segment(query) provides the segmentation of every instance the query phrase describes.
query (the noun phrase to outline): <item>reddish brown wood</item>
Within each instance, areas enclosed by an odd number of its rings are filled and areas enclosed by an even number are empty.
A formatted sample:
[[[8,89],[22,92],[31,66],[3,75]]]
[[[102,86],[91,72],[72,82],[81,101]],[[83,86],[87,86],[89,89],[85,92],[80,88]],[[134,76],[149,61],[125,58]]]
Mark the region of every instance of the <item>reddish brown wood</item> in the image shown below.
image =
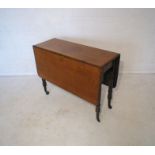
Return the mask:
[[[120,54],[116,53],[87,46],[66,41],[58,39],[53,39],[33,46],[34,50],[35,57],[37,70],[38,75],[42,78],[47,80],[76,95],[84,99],[97,106],[97,120],[99,121],[100,102],[101,88],[101,84],[103,83],[111,87],[115,87],[117,82],[118,71],[119,65],[119,60]],[[109,102],[110,104],[110,99]]]
[[[49,40],[45,42],[35,45],[35,47],[42,48],[40,49],[51,51],[69,58],[75,59],[82,62],[99,67],[103,67],[109,62],[116,58],[118,55],[119,54],[109,51],[103,50],[96,48],[83,45],[62,40],[54,38],[54,39]]]
[[[77,95],[83,98],[92,103],[97,104],[98,102],[98,96],[100,84],[99,82],[100,78],[101,72],[100,68],[95,67],[72,59],[69,59],[61,55],[60,55],[37,48],[35,48],[35,54],[37,67],[38,75],[43,78]]]

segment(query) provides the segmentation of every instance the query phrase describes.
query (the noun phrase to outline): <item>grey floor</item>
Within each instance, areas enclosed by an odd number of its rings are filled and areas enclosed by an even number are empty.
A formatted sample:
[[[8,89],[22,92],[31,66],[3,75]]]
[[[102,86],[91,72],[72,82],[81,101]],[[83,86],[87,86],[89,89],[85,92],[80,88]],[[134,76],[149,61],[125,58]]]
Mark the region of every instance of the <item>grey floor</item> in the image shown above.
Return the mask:
[[[95,106],[59,88],[52,84],[48,83],[48,88],[50,92],[48,96],[44,93],[40,79],[36,76],[3,77],[0,77],[0,145],[155,145],[155,74],[124,74],[119,77],[118,87],[114,90],[112,103],[114,108],[110,111],[107,107],[107,87],[103,86],[102,89],[102,102],[101,123],[98,123],[95,118]]]

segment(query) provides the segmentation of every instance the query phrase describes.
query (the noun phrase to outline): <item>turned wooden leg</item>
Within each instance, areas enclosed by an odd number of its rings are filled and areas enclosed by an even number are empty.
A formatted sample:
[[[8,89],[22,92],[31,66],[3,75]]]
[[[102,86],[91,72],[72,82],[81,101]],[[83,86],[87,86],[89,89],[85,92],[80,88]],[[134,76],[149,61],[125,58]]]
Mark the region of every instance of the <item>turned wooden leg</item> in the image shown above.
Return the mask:
[[[44,89],[44,90],[47,96],[49,93],[49,91],[47,89],[47,85],[46,80],[42,78],[42,82]]]
[[[100,112],[100,104],[96,106],[96,118],[99,123],[100,121],[100,116],[99,118]]]
[[[111,103],[112,95],[112,86],[109,86],[108,93],[108,105],[109,109],[112,109]]]

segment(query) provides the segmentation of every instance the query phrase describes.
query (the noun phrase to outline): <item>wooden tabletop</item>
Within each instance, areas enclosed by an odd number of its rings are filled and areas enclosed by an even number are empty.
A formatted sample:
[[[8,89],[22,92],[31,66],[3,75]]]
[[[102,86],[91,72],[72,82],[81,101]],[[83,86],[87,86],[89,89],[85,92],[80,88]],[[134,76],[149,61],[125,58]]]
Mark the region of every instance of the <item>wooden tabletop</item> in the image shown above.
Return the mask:
[[[50,51],[67,57],[78,60],[78,61],[82,61],[82,62],[97,66],[98,67],[102,67],[105,65],[109,62],[115,59],[120,54],[113,52],[96,48],[83,45],[67,41],[54,38],[54,39],[49,40],[42,43],[40,43],[33,46],[36,47]]]

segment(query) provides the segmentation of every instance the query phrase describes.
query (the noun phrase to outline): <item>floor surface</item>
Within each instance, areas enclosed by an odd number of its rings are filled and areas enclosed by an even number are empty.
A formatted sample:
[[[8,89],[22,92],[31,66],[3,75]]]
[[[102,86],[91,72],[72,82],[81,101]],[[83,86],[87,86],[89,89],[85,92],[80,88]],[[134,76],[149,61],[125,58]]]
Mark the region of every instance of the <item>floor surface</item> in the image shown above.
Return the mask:
[[[45,95],[40,78],[36,76],[0,77],[0,145],[155,145],[155,74],[124,74],[119,76],[119,80],[117,88],[114,90],[112,104],[114,109],[110,110],[107,106],[107,86],[102,86],[102,95],[101,102],[102,100],[101,123],[97,123],[95,116],[95,106],[52,84],[48,83],[48,89],[51,93],[49,95]]]

